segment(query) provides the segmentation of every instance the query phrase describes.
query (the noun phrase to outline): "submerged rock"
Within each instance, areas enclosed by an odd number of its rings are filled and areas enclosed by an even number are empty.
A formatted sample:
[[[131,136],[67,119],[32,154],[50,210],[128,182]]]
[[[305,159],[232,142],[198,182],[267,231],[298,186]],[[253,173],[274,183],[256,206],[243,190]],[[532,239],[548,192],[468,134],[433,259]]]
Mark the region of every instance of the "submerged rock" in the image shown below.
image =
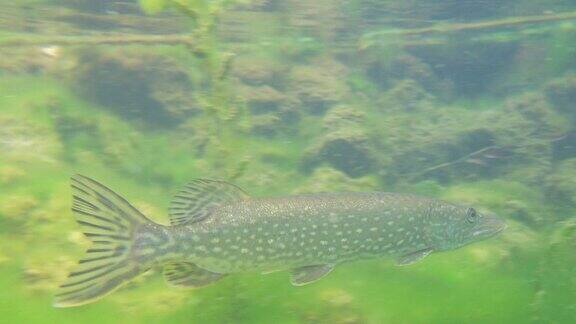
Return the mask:
[[[546,193],[548,197],[554,201],[559,208],[576,208],[576,158],[572,158],[560,162],[546,178],[545,183]]]
[[[334,131],[345,127],[356,128],[361,127],[365,122],[365,113],[358,109],[345,105],[342,105],[335,107],[324,117],[323,122],[323,128],[327,131]]]
[[[322,114],[344,98],[348,92],[347,86],[339,75],[344,72],[338,70],[340,66],[336,66],[332,71],[330,64],[327,63],[326,66],[322,65],[316,66],[297,66],[290,72],[289,79],[289,91],[302,102],[303,110],[314,115]]]
[[[299,187],[293,192],[294,194],[307,193],[332,192],[337,191],[343,192],[346,191],[368,191],[376,189],[377,185],[373,178],[365,177],[353,179],[348,176],[344,173],[330,167],[320,167],[315,170],[304,184]]]
[[[390,110],[413,112],[429,108],[431,108],[434,100],[433,96],[422,88],[417,82],[411,79],[407,79],[399,82],[382,96],[380,99],[379,106],[380,110],[385,113]]]
[[[373,59],[369,59],[366,68],[366,74],[371,80],[381,88],[386,89],[396,88],[400,85],[408,85],[419,88],[418,93],[425,92],[431,92],[441,96],[447,96],[451,93],[452,85],[449,81],[438,77],[430,66],[415,56],[407,54],[400,54],[390,58],[377,56]],[[406,84],[404,80],[411,80],[412,84]]]
[[[395,179],[414,179],[433,178],[445,182],[454,177],[470,178],[480,175],[485,175],[489,170],[489,164],[484,161],[485,156],[501,154],[496,149],[492,149],[494,138],[488,129],[479,128],[455,132],[446,136],[430,137],[424,143],[416,144],[396,156],[390,167],[389,176]]]
[[[552,104],[555,109],[570,118],[575,125],[576,123],[576,75],[568,75],[568,76],[554,80],[547,84],[544,90],[546,97]]]
[[[125,50],[110,52],[85,52],[80,56],[79,63],[75,71],[74,83],[77,89],[85,96],[118,114],[128,119],[143,122],[149,126],[160,127],[172,126],[181,122],[200,110],[193,97],[195,88],[187,72],[186,67],[182,66],[174,60],[161,55],[146,52]]]
[[[448,47],[442,46],[434,47],[424,46],[411,49],[410,53],[432,68],[434,75],[453,87],[452,91],[460,96],[473,98],[480,93],[499,90],[494,88],[495,83],[507,74],[510,66],[514,64],[519,46],[517,42],[468,42],[464,40],[465,36],[461,35],[463,41],[457,42]]]
[[[280,131],[281,131],[284,125],[281,118],[275,114],[265,114],[263,115],[254,116],[251,120],[251,132],[256,135],[260,135],[266,137],[274,136]]]
[[[266,85],[257,87],[245,86],[239,86],[239,95],[245,102],[251,114],[251,130],[253,134],[265,136],[274,136],[281,132],[291,130],[296,131],[297,122],[300,117],[296,108],[296,104],[292,102],[290,98],[272,87]]]
[[[370,140],[366,133],[360,130],[347,129],[330,133],[323,137],[321,141],[314,146],[305,153],[306,157],[304,163],[306,169],[312,168],[325,162],[353,177],[357,177],[367,174],[373,166],[369,144]]]
[[[274,88],[266,85],[262,86],[248,87],[247,86],[239,87],[239,94],[242,100],[244,100],[250,109],[251,113],[255,115],[275,112],[281,109],[287,102],[288,98],[283,94]]]
[[[232,62],[231,74],[237,78],[245,84],[253,86],[275,85],[280,82],[281,77],[285,72],[281,65],[278,62],[271,59],[250,55],[246,55],[234,59]]]
[[[536,92],[508,99],[500,109],[493,109],[480,112],[459,108],[439,107],[432,109],[426,107],[420,108],[424,112],[415,118],[413,114],[400,115],[394,123],[390,122],[389,136],[383,140],[390,149],[387,154],[392,157],[391,167],[386,169],[391,180],[421,179],[432,178],[445,182],[455,179],[491,178],[507,173],[521,178],[527,182],[536,182],[545,175],[553,159],[553,147],[555,142],[569,130],[569,124],[566,119],[553,110],[545,98]]]
[[[372,145],[372,140],[362,124],[364,118],[363,114],[349,107],[341,106],[330,111],[324,120],[324,134],[315,140],[317,141],[311,145],[304,154],[302,165],[305,170],[309,171],[323,164],[327,164],[342,172],[352,177],[359,177],[370,172],[375,165],[375,160]]]

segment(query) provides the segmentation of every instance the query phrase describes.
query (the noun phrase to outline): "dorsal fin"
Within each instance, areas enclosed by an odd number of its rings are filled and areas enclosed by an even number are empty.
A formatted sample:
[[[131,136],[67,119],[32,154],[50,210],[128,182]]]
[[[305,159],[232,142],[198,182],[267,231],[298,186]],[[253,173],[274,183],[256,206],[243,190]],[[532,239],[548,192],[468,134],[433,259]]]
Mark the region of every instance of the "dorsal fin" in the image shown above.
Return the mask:
[[[234,185],[224,181],[201,179],[196,179],[185,185],[174,197],[170,205],[170,219],[171,225],[180,225],[200,221],[208,217],[212,210],[223,203],[241,200],[247,198],[248,194],[240,188]]]

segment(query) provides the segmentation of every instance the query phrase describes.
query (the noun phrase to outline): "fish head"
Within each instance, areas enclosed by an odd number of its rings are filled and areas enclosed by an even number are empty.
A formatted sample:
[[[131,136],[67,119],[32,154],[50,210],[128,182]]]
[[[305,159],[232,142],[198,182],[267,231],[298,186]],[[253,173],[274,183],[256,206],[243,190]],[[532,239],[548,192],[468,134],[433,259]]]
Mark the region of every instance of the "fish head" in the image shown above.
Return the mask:
[[[449,213],[441,213],[434,215],[436,216],[431,227],[432,240],[437,250],[449,250],[454,249],[479,241],[492,237],[503,231],[507,226],[504,220],[489,212],[480,213],[475,208],[462,206],[452,206]]]

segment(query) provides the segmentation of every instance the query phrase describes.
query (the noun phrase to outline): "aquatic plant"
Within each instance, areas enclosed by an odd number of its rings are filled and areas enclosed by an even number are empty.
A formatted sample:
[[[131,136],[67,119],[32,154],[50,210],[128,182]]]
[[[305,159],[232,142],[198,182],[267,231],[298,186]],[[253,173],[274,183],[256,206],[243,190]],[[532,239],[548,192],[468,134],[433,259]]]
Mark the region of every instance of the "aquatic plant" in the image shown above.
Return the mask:
[[[132,322],[160,321],[213,323],[246,322],[525,322],[571,322],[574,279],[574,167],[575,149],[573,14],[569,1],[509,1],[494,14],[488,2],[380,1],[365,0],[343,1],[140,1],[147,14],[143,17],[134,1],[122,11],[102,12],[92,1],[4,1],[0,21],[0,188],[0,298],[5,322],[117,322],[120,317]],[[56,312],[50,306],[52,294],[86,243],[69,214],[69,175],[76,172],[88,173],[124,193],[141,209],[162,222],[170,196],[191,177],[233,179],[255,197],[307,192],[384,190],[420,194],[473,205],[508,218],[509,228],[503,238],[451,254],[438,255],[410,268],[395,268],[386,260],[342,266],[328,281],[302,289],[291,289],[284,273],[242,275],[201,291],[168,290],[157,273],[149,272],[147,285],[135,283],[102,302],[75,312]],[[142,122],[140,105],[133,114],[121,110],[130,103],[95,100],[85,92],[70,90],[71,77],[112,65],[116,76],[100,74],[100,84],[111,84],[123,72],[126,78],[116,84],[127,89],[138,84],[154,88],[139,99],[159,103],[161,114],[178,120],[151,130],[154,118]],[[426,19],[445,15],[465,5],[481,9],[468,14],[486,19],[467,23]],[[508,60],[506,64],[490,65],[494,73],[476,77],[475,62],[489,62],[495,52]],[[97,72],[76,80],[77,88],[91,88]],[[464,80],[471,91],[464,95],[455,80]],[[521,12],[535,16],[501,18]],[[159,71],[163,81],[149,75]],[[297,18],[303,8],[312,11]]]

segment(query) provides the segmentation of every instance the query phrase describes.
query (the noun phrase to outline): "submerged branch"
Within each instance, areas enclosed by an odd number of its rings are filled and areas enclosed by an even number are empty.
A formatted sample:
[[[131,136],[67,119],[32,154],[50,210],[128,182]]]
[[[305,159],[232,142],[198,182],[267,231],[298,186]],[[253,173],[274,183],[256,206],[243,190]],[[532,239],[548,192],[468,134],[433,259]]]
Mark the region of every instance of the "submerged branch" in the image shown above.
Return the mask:
[[[551,22],[556,22],[570,20],[576,20],[576,12],[570,12],[564,13],[535,16],[512,17],[496,20],[471,23],[461,23],[439,24],[428,27],[413,29],[384,31],[380,34],[389,34],[405,36],[416,35],[422,35],[438,33],[446,33],[464,31],[481,30],[485,29],[513,27],[521,25]]]
[[[50,46],[54,45],[63,46],[86,45],[125,45],[134,44],[157,45],[183,45],[192,47],[196,44],[190,35],[177,35],[109,35],[87,36],[31,36],[25,35],[0,38],[0,46],[8,47],[9,46],[15,47],[30,46]]]
[[[480,158],[484,155],[494,151],[503,149],[505,148],[495,145],[491,145],[482,148],[478,150],[465,155],[454,160],[439,164],[428,168],[410,177],[410,180],[414,180],[419,179],[427,175],[432,172],[443,169],[448,168],[461,163],[465,163],[470,161],[474,161],[475,158]]]
[[[568,12],[564,13],[536,16],[515,17],[503,18],[503,19],[469,23],[440,23],[429,27],[410,29],[394,29],[371,33],[368,37],[381,36],[421,36],[433,34],[443,34],[467,31],[471,31],[500,28],[509,28],[518,26],[551,22],[556,22],[570,20],[576,20],[576,12]]]

